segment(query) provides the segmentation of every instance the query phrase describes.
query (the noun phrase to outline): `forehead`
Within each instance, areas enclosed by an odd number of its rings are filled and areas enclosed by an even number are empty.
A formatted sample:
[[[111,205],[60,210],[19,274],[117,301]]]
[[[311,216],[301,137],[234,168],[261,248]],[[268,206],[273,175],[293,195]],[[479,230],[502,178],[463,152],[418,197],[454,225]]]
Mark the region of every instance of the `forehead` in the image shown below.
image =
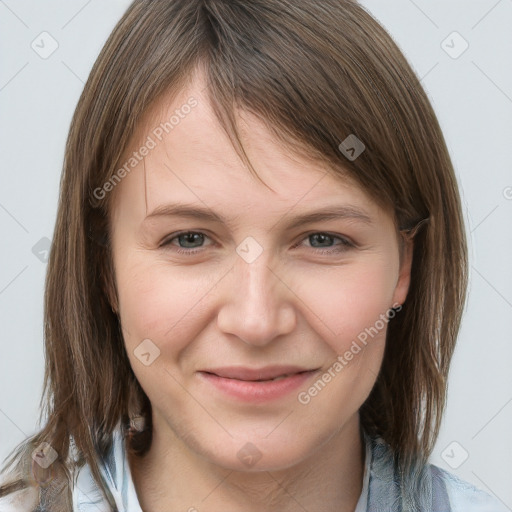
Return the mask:
[[[132,204],[143,202],[146,214],[158,206],[171,202],[201,203],[209,207],[222,205],[261,215],[261,211],[282,213],[283,208],[305,206],[328,200],[337,200],[342,203],[363,204],[377,215],[378,205],[340,168],[340,176],[334,176],[332,168],[326,163],[307,155],[307,151],[298,152],[278,139],[264,120],[246,110],[237,110],[237,125],[244,149],[253,167],[267,186],[258,181],[244,164],[214,113],[202,75],[197,74],[189,83],[174,94],[164,96],[154,103],[141,122],[122,160],[135,164],[128,175],[116,189],[117,201],[128,201]]]

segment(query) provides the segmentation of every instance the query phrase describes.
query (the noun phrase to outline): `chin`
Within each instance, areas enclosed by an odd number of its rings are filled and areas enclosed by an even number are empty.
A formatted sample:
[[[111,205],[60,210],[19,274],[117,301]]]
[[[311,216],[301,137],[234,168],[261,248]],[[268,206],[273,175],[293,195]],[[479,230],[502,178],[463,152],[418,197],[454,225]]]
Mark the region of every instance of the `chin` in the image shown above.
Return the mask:
[[[212,464],[232,471],[256,473],[266,471],[276,471],[285,470],[301,463],[314,451],[313,447],[308,451],[304,445],[304,440],[298,437],[294,446],[290,443],[291,437],[282,436],[278,439],[257,439],[246,436],[242,439],[233,438],[218,440],[218,444],[212,446],[212,442],[206,443],[210,446],[206,449],[204,445],[196,447],[201,456]]]

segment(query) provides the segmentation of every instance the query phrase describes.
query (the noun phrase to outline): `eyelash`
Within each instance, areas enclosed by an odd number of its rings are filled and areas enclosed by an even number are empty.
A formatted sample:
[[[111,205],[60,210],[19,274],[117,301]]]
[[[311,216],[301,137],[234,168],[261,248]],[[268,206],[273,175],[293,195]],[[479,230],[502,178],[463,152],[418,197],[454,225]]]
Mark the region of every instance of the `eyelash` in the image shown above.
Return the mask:
[[[324,235],[332,239],[337,239],[341,242],[330,249],[318,248],[311,247],[317,253],[323,255],[328,255],[339,254],[351,248],[355,248],[357,246],[347,239],[343,237],[325,232],[321,231],[318,231],[307,234],[299,243],[294,245],[293,248],[298,247],[301,242],[314,235]],[[207,234],[197,231],[184,231],[175,234],[162,243],[160,247],[167,247],[172,245],[171,242],[183,235],[198,234],[208,238]],[[175,247],[177,248],[171,249],[180,254],[191,256],[195,255],[204,250],[204,247],[187,249],[180,247]]]

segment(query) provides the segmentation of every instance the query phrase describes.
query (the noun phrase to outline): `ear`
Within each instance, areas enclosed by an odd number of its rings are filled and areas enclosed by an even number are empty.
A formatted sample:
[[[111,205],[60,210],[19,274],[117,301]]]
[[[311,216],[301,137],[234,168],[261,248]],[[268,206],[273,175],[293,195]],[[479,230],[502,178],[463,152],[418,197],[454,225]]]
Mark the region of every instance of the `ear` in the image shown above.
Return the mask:
[[[400,266],[398,279],[393,296],[393,304],[402,304],[405,302],[408,292],[410,284],[414,244],[413,237],[406,236],[402,232],[398,235],[402,237],[401,244]]]

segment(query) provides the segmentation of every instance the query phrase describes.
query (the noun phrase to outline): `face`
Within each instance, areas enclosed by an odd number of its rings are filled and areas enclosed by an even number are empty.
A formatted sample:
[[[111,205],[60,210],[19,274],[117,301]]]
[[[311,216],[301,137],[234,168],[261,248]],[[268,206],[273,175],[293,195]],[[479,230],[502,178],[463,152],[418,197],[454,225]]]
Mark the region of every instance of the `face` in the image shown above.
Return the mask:
[[[400,267],[398,239],[393,221],[358,185],[328,172],[326,165],[292,153],[276,140],[261,121],[247,112],[239,111],[244,147],[264,185],[244,166],[211,110],[199,78],[172,100],[157,104],[125,156],[129,171],[115,187],[115,200],[112,211],[113,249],[118,312],[122,324],[126,348],[134,372],[152,404],[154,428],[169,432],[195,454],[228,468],[247,469],[246,454],[261,456],[257,469],[285,468],[310,456],[347,425],[357,420],[359,409],[373,387],[382,361],[387,323],[395,313],[389,309],[404,302],[409,282],[410,250],[406,250]],[[135,150],[142,161],[130,161]]]

